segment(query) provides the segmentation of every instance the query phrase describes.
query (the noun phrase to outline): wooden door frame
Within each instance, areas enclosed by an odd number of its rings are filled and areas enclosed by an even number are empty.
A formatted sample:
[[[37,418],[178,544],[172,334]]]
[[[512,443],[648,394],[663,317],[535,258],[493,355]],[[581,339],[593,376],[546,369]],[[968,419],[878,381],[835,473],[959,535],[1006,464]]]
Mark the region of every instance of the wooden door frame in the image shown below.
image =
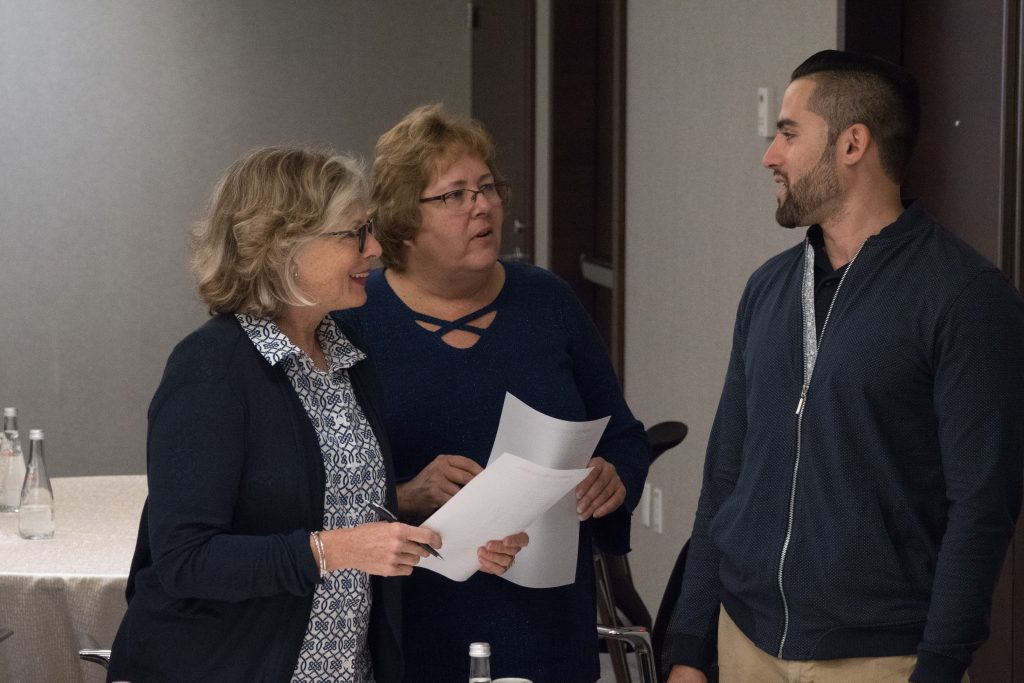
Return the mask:
[[[1020,0],[1004,0],[1004,21],[1003,49],[1005,65],[1002,82],[1003,125],[1000,193],[1001,197],[1000,220],[1002,231],[1000,267],[1011,279],[1019,290],[1024,290],[1024,242],[1022,230],[1022,204],[1024,197],[1020,187],[1024,173],[1024,84],[1024,66],[1022,62],[1024,55],[1021,43],[1024,33],[1021,23],[1024,19]],[[1022,654],[1021,669],[1024,672],[1024,654]]]
[[[626,96],[627,9],[625,0],[615,0],[612,4],[614,8],[611,53],[611,82],[613,105],[611,112],[612,158],[611,169],[612,173],[611,212],[613,217],[612,262],[614,285],[612,292],[612,322],[610,346],[612,362],[621,383],[624,382],[625,328],[625,231],[626,209]]]
[[[1024,51],[1022,47],[1024,14],[1020,0],[1004,0],[1003,40],[1004,68],[1002,83],[1003,124],[1001,145],[1000,220],[1002,231],[1000,267],[1012,280],[1019,291],[1024,291],[1024,236],[1022,232],[1024,159]],[[1001,582],[1007,582],[1010,602],[1009,664],[1012,681],[1024,677],[1024,526],[1019,518],[1015,533],[1008,549]]]

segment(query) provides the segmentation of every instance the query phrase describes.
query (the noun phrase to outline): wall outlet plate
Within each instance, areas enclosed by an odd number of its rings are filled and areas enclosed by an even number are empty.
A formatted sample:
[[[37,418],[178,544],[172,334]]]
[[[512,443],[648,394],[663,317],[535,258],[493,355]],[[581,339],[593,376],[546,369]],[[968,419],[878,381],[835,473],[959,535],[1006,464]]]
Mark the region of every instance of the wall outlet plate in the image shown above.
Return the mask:
[[[651,501],[652,513],[652,523],[654,532],[660,534],[663,530],[662,490],[656,487],[652,489]]]

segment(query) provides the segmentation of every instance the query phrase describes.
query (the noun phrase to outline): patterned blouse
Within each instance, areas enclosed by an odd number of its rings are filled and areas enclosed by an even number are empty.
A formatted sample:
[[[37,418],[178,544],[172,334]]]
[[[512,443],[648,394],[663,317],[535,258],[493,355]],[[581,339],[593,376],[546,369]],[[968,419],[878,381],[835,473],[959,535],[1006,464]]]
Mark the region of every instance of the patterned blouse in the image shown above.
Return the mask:
[[[289,340],[275,323],[267,319],[238,314],[237,319],[259,352],[273,365],[282,364],[316,431],[324,463],[326,479],[323,528],[328,529],[354,526],[380,520],[368,503],[384,503],[385,470],[378,442],[356,397],[347,370],[366,356],[348,341],[330,318],[325,318],[316,331],[330,369],[326,372],[317,369],[310,358]],[[292,682],[339,681],[355,683],[373,683],[373,676],[367,638],[372,597],[369,576],[358,569],[332,571],[316,588],[310,617]]]

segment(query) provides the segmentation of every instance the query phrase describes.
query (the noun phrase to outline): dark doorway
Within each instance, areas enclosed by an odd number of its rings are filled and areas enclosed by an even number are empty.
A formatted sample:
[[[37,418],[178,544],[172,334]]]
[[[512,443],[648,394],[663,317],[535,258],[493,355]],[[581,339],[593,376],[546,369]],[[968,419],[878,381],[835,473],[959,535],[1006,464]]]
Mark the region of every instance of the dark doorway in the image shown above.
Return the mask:
[[[533,262],[534,208],[534,181],[535,41],[535,0],[478,0],[468,5],[472,30],[471,61],[472,65],[471,102],[472,116],[482,122],[495,140],[499,170],[512,186],[512,198],[506,208],[501,250],[502,257]]]
[[[624,272],[625,70],[626,0],[561,0],[551,3],[551,179],[551,269],[569,282],[591,315],[605,339],[615,370],[622,381],[624,342]]]
[[[626,0],[560,0],[550,3],[550,175],[552,179],[550,215],[550,269],[569,282],[600,330],[621,381],[624,348],[624,241],[625,32]],[[500,169],[513,185],[513,198],[507,210],[501,249],[504,257],[534,261],[534,219],[535,3],[531,0],[477,0],[469,5],[472,34],[472,115],[484,123],[497,142]]]
[[[906,66],[920,81],[923,113],[921,136],[904,185],[904,195],[920,198],[935,217],[1002,269],[1021,289],[1023,256],[1021,228],[1022,103],[1021,64],[1021,0],[964,4],[956,0],[839,0],[839,46],[849,50],[874,54]],[[1024,525],[1019,524],[994,595],[990,639],[976,654],[970,673],[973,681],[1024,681]]]

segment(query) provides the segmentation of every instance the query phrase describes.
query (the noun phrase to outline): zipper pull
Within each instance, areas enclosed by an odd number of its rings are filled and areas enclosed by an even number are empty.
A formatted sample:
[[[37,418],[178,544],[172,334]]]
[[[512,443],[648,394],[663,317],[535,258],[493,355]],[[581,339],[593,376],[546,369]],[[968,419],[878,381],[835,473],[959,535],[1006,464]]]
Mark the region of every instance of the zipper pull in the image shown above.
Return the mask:
[[[808,390],[808,383],[803,383],[800,396],[796,409],[795,414],[800,415],[804,407],[807,394]]]

